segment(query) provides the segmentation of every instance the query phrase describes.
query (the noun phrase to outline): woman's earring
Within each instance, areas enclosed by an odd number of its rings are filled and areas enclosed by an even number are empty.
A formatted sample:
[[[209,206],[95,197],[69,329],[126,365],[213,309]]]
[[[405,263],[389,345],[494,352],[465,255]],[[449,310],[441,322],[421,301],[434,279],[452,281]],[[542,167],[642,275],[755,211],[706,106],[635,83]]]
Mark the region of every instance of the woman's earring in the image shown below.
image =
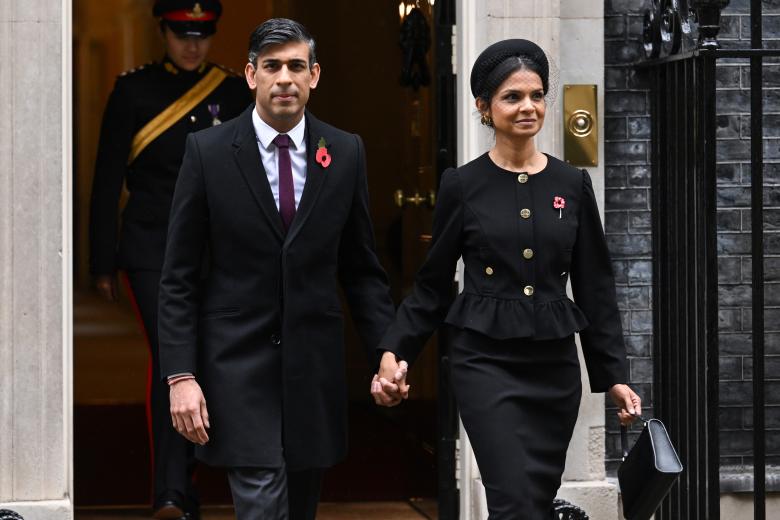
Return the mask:
[[[482,113],[481,118],[481,124],[488,127],[493,127],[493,123],[492,119],[488,113]]]

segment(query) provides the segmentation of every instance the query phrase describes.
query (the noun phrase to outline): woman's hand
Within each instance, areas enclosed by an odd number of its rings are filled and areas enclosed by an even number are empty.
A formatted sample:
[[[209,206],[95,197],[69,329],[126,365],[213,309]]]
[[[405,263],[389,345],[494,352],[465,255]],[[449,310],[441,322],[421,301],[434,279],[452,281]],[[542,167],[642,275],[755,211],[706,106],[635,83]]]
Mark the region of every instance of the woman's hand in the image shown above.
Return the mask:
[[[394,353],[387,351],[383,355],[380,364],[379,372],[373,377],[371,388],[371,393],[375,400],[376,404],[389,407],[398,405],[403,399],[407,399],[410,386],[406,384],[406,378],[408,366],[405,361],[398,361]]]
[[[609,390],[609,394],[616,406],[620,408],[618,415],[621,425],[628,426],[641,414],[641,399],[628,385],[622,384],[615,384]]]

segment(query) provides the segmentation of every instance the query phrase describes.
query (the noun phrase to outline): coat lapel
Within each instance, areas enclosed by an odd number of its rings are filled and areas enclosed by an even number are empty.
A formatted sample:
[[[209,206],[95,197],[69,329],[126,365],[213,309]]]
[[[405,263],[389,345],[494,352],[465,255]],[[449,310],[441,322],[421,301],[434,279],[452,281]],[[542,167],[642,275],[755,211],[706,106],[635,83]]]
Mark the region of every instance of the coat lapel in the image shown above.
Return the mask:
[[[256,108],[252,105],[240,116],[233,144],[235,157],[241,173],[253,196],[268,220],[277,237],[280,241],[284,239],[284,232],[282,220],[274,199],[260,155],[252,120],[252,111]]]
[[[324,180],[328,172],[315,159],[318,143],[321,137],[325,137],[330,146],[329,136],[324,134],[324,125],[307,111],[305,115],[306,119],[306,135],[307,157],[306,178],[302,195],[294,218],[285,240],[285,244],[292,242],[309,217],[318,197]]]

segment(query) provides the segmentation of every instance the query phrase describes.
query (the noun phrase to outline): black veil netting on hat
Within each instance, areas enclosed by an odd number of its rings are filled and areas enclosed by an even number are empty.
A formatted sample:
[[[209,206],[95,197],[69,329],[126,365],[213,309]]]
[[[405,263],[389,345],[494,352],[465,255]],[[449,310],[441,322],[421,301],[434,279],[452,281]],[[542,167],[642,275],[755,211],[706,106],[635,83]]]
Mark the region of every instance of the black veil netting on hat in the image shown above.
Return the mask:
[[[497,87],[518,68],[530,69],[540,75],[545,93],[545,102],[548,107],[553,105],[557,99],[559,91],[560,79],[559,69],[554,59],[538,45],[528,40],[518,39],[511,39],[497,42],[486,48],[479,56],[472,67],[471,78],[471,90],[474,98],[482,97],[487,99],[491,97]]]

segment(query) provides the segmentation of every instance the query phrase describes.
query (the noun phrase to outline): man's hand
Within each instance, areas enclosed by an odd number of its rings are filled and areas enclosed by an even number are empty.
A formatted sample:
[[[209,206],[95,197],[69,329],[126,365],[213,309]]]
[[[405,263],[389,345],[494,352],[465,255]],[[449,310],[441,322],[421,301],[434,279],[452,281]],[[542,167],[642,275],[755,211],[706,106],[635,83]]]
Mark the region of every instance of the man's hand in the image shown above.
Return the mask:
[[[406,377],[408,368],[408,364],[404,361],[398,362],[394,353],[387,351],[383,354],[380,364],[379,373],[374,376],[371,387],[371,393],[375,400],[376,404],[390,407],[398,405],[404,399],[408,398],[410,386],[406,384]]]
[[[98,293],[107,300],[113,302],[117,301],[117,281],[115,275],[100,275],[95,278],[95,283]]]
[[[637,417],[641,415],[641,398],[628,386],[624,384],[615,384],[609,390],[609,394],[613,401],[620,409],[618,415],[621,425],[627,426],[631,424]]]
[[[172,383],[170,387],[170,410],[174,428],[182,435],[190,441],[203,446],[209,439],[206,429],[210,428],[206,402],[200,387],[194,379],[187,379]]]

